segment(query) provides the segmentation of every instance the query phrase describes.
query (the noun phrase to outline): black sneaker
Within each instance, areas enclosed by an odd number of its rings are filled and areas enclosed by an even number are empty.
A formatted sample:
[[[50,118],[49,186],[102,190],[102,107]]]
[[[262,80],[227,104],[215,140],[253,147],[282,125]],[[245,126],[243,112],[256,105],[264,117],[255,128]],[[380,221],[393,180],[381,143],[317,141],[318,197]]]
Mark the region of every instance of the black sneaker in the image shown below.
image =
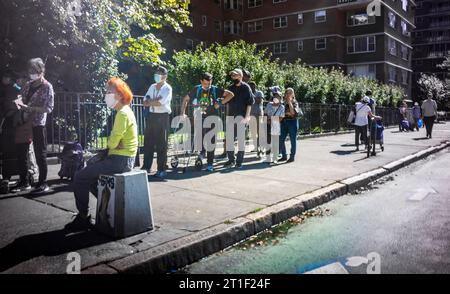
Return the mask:
[[[240,163],[236,163],[235,166],[236,169],[242,169],[242,164]]]
[[[233,167],[235,164],[235,162],[233,161],[228,160],[224,165],[224,167]]]
[[[45,193],[49,191],[49,187],[48,185],[44,183],[45,184],[40,184],[35,187],[35,188],[32,192],[32,194],[40,194]]]
[[[295,161],[295,158],[294,157],[290,157],[288,161],[287,159],[287,163],[291,163]]]
[[[82,215],[78,214],[76,216],[73,221],[65,225],[65,230],[72,232],[86,231],[92,229],[93,225],[91,220],[91,216],[83,217]]]
[[[287,161],[287,156],[282,156],[278,161],[280,162],[285,161]]]

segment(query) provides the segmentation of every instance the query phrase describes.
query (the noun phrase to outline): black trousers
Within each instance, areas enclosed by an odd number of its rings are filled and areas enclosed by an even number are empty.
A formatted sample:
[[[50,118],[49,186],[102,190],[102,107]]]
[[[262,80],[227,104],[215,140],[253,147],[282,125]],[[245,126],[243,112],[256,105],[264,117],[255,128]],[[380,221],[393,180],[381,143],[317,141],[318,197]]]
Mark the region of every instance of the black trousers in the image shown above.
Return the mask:
[[[151,113],[147,119],[146,128],[144,138],[144,161],[143,168],[148,170],[151,169],[155,151],[157,154],[157,167],[158,171],[165,171],[167,162],[168,141],[169,129],[170,125],[168,113]]]
[[[428,117],[426,116],[423,118],[426,129],[427,136],[431,136],[432,134],[433,127],[436,116],[430,116]]]
[[[363,126],[356,126],[355,124],[355,143],[356,147],[359,147],[359,143],[360,137],[361,136],[362,141],[364,141],[367,146],[367,125]]]
[[[205,155],[206,152],[207,159],[207,163],[208,165],[212,165],[214,162],[215,148],[211,151],[206,151],[203,140],[206,134],[212,130],[215,126],[215,124],[214,124],[210,127],[212,128],[202,128],[202,152],[201,150],[202,155]],[[212,144],[215,144],[217,134],[215,134],[211,141]],[[202,127],[203,125],[204,118],[202,121]]]
[[[47,139],[46,130],[45,126],[37,126],[33,128],[33,143],[36,160],[38,166],[39,172],[39,178],[38,185],[46,182],[47,178],[48,169],[47,164]]]
[[[28,143],[21,143],[15,145],[17,154],[17,165],[18,171],[20,178],[20,184],[26,185],[29,184],[28,180],[29,158],[29,152],[30,144]]]

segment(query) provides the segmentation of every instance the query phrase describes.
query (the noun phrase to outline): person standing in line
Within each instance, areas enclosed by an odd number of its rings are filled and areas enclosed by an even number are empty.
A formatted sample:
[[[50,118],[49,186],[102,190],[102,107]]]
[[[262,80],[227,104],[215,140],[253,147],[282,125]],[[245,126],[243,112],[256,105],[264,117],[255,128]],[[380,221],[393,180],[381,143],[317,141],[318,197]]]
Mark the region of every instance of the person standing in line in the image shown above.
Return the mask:
[[[154,79],[155,83],[150,86],[145,96],[143,104],[147,108],[148,114],[147,123],[144,138],[144,161],[142,169],[150,173],[155,151],[157,154],[157,173],[153,176],[163,179],[167,174],[166,170],[167,162],[168,138],[170,127],[170,121],[172,93],[172,87],[167,83],[168,75],[168,71],[165,67],[159,66],[154,75]]]
[[[238,138],[238,127],[245,127],[250,122],[251,108],[254,102],[254,98],[250,87],[247,83],[243,82],[243,73],[241,69],[235,69],[229,73],[234,83],[227,89],[234,94],[234,98],[226,104],[229,105],[228,115],[234,119],[239,117],[243,118],[239,126],[234,123],[234,139]],[[237,158],[234,150],[227,150],[228,161],[225,163],[225,167],[230,167],[234,166],[239,169],[242,168],[245,150],[241,150],[243,144],[238,144]],[[226,132],[232,131],[227,129]],[[227,145],[231,145],[230,141]],[[245,148],[245,141],[244,146]]]
[[[23,87],[21,95],[22,99],[17,102],[17,105],[26,112],[30,114],[30,119],[32,130],[31,136],[33,144],[35,156],[39,171],[39,179],[32,193],[37,194],[45,193],[50,189],[46,183],[48,170],[47,163],[47,138],[46,127],[47,115],[53,111],[54,105],[54,92],[52,84],[47,81],[44,77],[45,73],[45,64],[41,58],[34,58],[28,61],[28,72],[30,81]],[[23,176],[28,168],[28,156],[30,143],[28,139],[26,143],[21,142],[20,147],[18,150],[19,156],[18,160]],[[27,187],[28,183],[24,182],[22,187]]]
[[[295,93],[292,88],[288,88],[285,93],[284,101],[285,113],[284,118],[281,123],[280,149],[282,157],[279,161],[287,161],[288,164],[295,161],[296,152],[297,146],[297,136],[299,127],[298,122],[298,117],[300,113],[299,103],[297,101],[295,97]],[[290,139],[291,147],[290,156],[288,160],[287,155],[285,141],[288,135]]]

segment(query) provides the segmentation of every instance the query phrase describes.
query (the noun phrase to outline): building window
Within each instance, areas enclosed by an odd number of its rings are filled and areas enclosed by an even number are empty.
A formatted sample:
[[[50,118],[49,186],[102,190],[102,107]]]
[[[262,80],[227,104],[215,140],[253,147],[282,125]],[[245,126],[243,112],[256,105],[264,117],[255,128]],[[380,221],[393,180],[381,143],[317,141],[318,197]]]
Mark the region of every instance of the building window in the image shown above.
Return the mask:
[[[368,16],[367,13],[348,13],[347,16],[347,25],[350,26],[358,26],[363,25],[374,24],[376,21],[375,16]]]
[[[233,20],[229,20],[224,22],[224,33],[230,35],[242,35],[243,31],[242,23]]]
[[[288,53],[288,44],[287,42],[284,42],[280,43],[275,43],[273,47],[274,54],[284,54]]]
[[[388,49],[390,54],[396,56],[397,54],[397,50],[396,41],[394,39],[390,38],[388,38]]]
[[[248,0],[248,8],[254,8],[259,7],[263,5],[263,0]]]
[[[214,24],[215,31],[220,32],[221,30],[221,22],[216,20],[215,19]]]
[[[407,24],[406,22],[402,20],[401,22],[402,34],[409,37],[410,36],[410,32],[408,30]]]
[[[303,24],[303,15],[304,14],[300,13],[298,15],[298,24]]]
[[[274,4],[286,2],[288,0],[273,0],[273,2]]]
[[[401,0],[402,2],[402,9],[405,11],[407,11],[408,5],[408,0]]]
[[[186,42],[186,46],[188,50],[194,50],[194,41],[191,39],[187,39]]]
[[[376,79],[376,65],[374,64],[363,64],[361,65],[352,65],[347,67],[347,73],[350,74],[350,72],[353,76],[358,77],[363,77],[371,79]]]
[[[397,69],[394,67],[393,66],[389,66],[388,69],[388,76],[389,82],[397,82]]]
[[[286,28],[288,25],[288,20],[287,16],[284,16],[280,17],[274,18],[274,20],[273,24],[275,29],[284,28]]]
[[[388,14],[389,26],[395,29],[396,25],[396,15],[391,11],[389,11]]]
[[[257,22],[252,22],[248,23],[248,32],[251,33],[258,32],[263,30],[263,21],[255,21]]]
[[[221,0],[214,0],[214,4],[215,2],[220,8],[221,4]]]
[[[401,78],[402,84],[403,84],[407,85],[408,83],[408,73],[407,71],[403,71],[402,69],[401,74]]]
[[[298,51],[303,51],[303,40],[299,40],[298,43]]]
[[[350,53],[358,53],[375,52],[376,50],[375,40],[375,36],[365,36],[361,37],[355,37],[347,39],[347,52]]]
[[[202,17],[202,26],[206,27],[207,25],[207,17],[208,16],[204,15]]]
[[[243,11],[243,0],[224,0],[224,7],[225,9],[236,10]]]
[[[315,49],[318,50],[325,50],[326,48],[326,38],[318,38],[320,39],[315,39]]]
[[[401,55],[402,59],[407,60],[409,60],[409,52],[407,47],[403,45],[401,45]]]
[[[315,23],[325,22],[326,20],[326,10],[318,10],[320,11],[315,11]]]

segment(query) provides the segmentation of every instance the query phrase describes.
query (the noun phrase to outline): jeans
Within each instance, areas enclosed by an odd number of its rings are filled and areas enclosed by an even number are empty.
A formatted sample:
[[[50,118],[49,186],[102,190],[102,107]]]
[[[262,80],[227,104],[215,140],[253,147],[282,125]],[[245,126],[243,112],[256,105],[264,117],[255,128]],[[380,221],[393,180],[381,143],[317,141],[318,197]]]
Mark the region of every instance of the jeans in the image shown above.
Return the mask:
[[[426,115],[423,119],[426,129],[427,136],[432,136],[432,133],[434,122],[436,118],[436,116],[432,116],[428,117]]]
[[[151,113],[147,119],[147,123],[144,138],[144,160],[143,169],[150,170],[153,163],[154,152],[158,153],[157,154],[157,167],[158,171],[165,171],[167,162],[168,139],[170,122],[169,121],[169,113]]]
[[[359,144],[360,136],[361,135],[363,140],[367,146],[367,125],[361,126],[356,126],[355,124],[355,144],[357,148],[359,148]]]
[[[39,171],[39,176],[38,185],[46,183],[47,178],[47,174],[48,170],[47,165],[47,145],[46,130],[45,126],[37,126],[33,128],[33,142],[36,161]]]
[[[285,141],[287,137],[288,136],[289,136],[291,144],[290,157],[294,157],[296,155],[297,135],[299,127],[298,126],[298,122],[295,118],[294,120],[283,120],[281,123],[280,147],[281,156],[286,157],[287,155]]]
[[[92,192],[96,198],[97,196],[97,183],[99,175],[103,174],[108,175],[127,172],[133,170],[135,157],[130,157],[115,155],[110,155],[106,159],[87,166],[75,174],[73,185],[76,204],[77,209],[82,216],[87,216],[89,211],[89,192]]]

